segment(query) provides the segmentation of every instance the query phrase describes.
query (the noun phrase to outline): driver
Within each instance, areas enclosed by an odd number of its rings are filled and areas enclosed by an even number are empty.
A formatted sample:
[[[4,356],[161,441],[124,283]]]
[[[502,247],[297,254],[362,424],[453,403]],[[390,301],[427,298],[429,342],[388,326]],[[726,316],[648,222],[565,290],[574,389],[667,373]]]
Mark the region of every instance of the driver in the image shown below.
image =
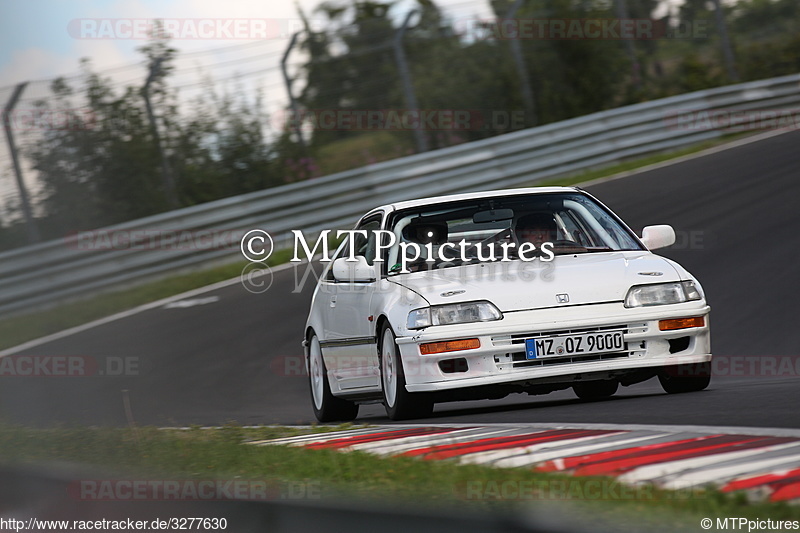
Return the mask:
[[[533,243],[538,248],[542,243],[555,241],[557,238],[557,225],[552,215],[545,213],[532,213],[519,218],[516,224],[515,233],[517,239],[520,244],[527,242]]]

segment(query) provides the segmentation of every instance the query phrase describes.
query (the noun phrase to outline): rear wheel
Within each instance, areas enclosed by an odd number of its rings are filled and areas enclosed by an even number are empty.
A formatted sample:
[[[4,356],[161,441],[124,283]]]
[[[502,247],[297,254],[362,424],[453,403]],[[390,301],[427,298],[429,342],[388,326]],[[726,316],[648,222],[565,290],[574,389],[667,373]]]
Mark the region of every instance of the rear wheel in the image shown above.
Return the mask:
[[[356,418],[358,414],[359,406],[352,402],[333,396],[330,389],[327,369],[322,356],[320,344],[317,335],[313,334],[309,340],[309,381],[312,398],[312,404],[316,418],[320,422],[343,421],[350,421]]]
[[[611,380],[605,380],[603,381],[597,381],[581,382],[573,384],[573,390],[578,397],[583,400],[594,400],[606,398],[613,396],[617,391],[619,382]]]
[[[711,362],[705,362],[703,363],[686,364],[663,367],[658,376],[660,382],[662,387],[667,393],[672,394],[701,391],[709,386],[711,377]]]
[[[393,331],[389,325],[385,324],[382,329],[380,348],[380,364],[383,399],[387,414],[391,420],[402,420],[429,416],[432,412],[434,403],[432,398],[429,394],[421,393],[409,393],[406,389],[405,374]]]

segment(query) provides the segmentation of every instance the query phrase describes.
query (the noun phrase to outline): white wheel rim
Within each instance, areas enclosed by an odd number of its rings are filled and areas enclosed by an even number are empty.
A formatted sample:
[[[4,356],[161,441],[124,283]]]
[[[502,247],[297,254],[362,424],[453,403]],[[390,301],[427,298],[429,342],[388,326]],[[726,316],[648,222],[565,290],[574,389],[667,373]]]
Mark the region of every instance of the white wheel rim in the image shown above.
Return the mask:
[[[309,352],[310,358],[310,366],[309,373],[314,404],[318,410],[322,409],[323,403],[324,381],[322,358],[321,350],[319,342],[316,336],[311,339]]]
[[[398,363],[396,358],[394,338],[391,330],[387,329],[384,334],[382,345],[382,376],[385,401],[390,408],[395,405],[397,393],[397,385],[398,379],[396,366]]]

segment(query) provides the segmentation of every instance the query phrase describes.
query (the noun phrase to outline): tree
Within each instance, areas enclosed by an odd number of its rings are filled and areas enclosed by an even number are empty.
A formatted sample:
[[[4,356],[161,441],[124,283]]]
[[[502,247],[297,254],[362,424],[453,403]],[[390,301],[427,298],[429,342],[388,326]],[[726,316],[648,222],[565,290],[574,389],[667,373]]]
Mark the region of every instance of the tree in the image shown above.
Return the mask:
[[[89,61],[82,61],[81,91],[58,79],[50,86],[54,97],[48,102],[37,103],[42,112],[58,110],[68,116],[69,127],[46,131],[39,142],[25,148],[43,185],[41,204],[46,215],[43,221],[47,237],[114,224],[172,209],[161,179],[161,159],[147,115],[140,87],[127,86],[118,94],[110,81],[93,72]],[[197,100],[189,113],[179,114],[178,94],[167,85],[173,51],[164,40],[156,40],[141,49],[150,64],[162,57],[161,67],[151,82],[150,96],[165,152],[173,176],[180,205],[185,206],[258,190],[283,183],[285,171],[267,136],[268,119],[263,112],[258,98],[252,99],[239,88],[232,91],[239,96],[217,95],[211,86],[203,98]]]
[[[298,100],[309,115],[312,126],[320,112],[328,110],[369,110],[398,108],[402,106],[399,79],[391,46],[395,28],[389,13],[393,4],[369,1],[357,1],[351,6],[344,7],[325,2],[316,11],[327,18],[326,27],[335,28],[329,32],[313,32],[308,24],[300,47],[308,53],[309,58],[303,68],[306,84]],[[311,140],[312,147],[361,134],[357,129],[335,126],[326,128],[318,127],[313,129]]]
[[[56,79],[51,86],[54,97],[53,103],[39,102],[42,112],[58,110],[68,116],[68,127],[44,132],[40,142],[28,148],[28,153],[44,187],[43,205],[47,214],[46,223],[52,230],[56,228],[77,231],[148,215],[165,209],[167,205],[162,194],[158,177],[158,155],[149,137],[143,106],[137,90],[129,86],[120,97],[114,94],[109,81],[92,72],[88,61],[82,61],[85,97],[81,99],[63,79]]]

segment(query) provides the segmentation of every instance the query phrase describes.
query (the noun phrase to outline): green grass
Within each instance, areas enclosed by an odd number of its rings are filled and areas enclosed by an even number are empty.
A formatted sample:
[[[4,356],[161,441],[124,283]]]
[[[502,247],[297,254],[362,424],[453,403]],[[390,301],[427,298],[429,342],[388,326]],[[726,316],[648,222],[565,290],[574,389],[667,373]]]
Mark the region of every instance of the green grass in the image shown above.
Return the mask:
[[[246,262],[238,262],[233,264],[174,276],[123,290],[99,294],[88,299],[63,304],[48,310],[37,311],[0,320],[0,349],[12,347],[24,342],[73,327],[151,302],[214,283],[239,276]],[[680,150],[643,157],[618,164],[534,184],[538,186],[549,185],[574,185],[659,163],[701,151],[746,135],[737,133]],[[275,251],[267,263],[271,266],[287,262],[291,256],[290,250]]]
[[[26,464],[75,463],[100,468],[112,479],[179,479],[260,480],[279,490],[288,486],[301,486],[316,499],[380,502],[434,509],[468,507],[495,511],[512,510],[535,501],[578,504],[578,512],[594,520],[601,517],[644,527],[644,522],[668,524],[671,530],[683,527],[696,529],[701,517],[768,517],[774,519],[800,519],[800,507],[781,504],[748,503],[743,496],[700,490],[673,492],[660,490],[649,486],[625,490],[611,478],[573,478],[558,474],[538,473],[524,468],[500,469],[405,457],[384,458],[360,452],[344,453],[331,450],[311,450],[282,446],[254,446],[245,443],[315,431],[349,429],[347,425],[334,428],[300,428],[268,427],[250,429],[229,425],[219,429],[164,430],[155,428],[116,429],[80,428],[34,429],[0,425],[0,456],[6,464]],[[519,499],[513,491],[523,487],[525,497]],[[597,487],[609,489],[601,493]]]
[[[547,186],[556,185],[567,186],[590,182],[599,179],[633,171],[649,166],[693,154],[733,141],[752,134],[749,132],[722,135],[720,138],[696,144],[686,148],[654,154],[608,166],[581,172],[571,175],[550,180],[546,180],[535,184],[537,186]]]

